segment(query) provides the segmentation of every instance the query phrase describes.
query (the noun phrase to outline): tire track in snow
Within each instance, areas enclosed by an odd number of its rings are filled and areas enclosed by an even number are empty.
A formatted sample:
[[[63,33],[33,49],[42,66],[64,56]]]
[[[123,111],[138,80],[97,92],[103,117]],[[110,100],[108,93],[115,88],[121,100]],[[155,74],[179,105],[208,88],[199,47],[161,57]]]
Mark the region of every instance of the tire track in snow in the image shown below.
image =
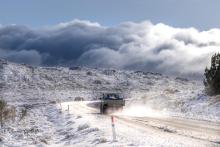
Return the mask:
[[[196,125],[186,125],[183,123],[178,123],[174,121],[173,122],[160,119],[150,118],[142,118],[128,117],[116,116],[118,119],[123,121],[137,125],[144,128],[149,127],[154,128],[152,129],[158,130],[165,133],[176,134],[176,135],[190,138],[203,141],[212,143],[214,145],[219,146],[220,134],[219,128],[208,130],[208,128],[196,128]]]
[[[219,128],[215,129],[220,125],[215,123],[216,127],[214,127],[213,122],[209,125],[205,125],[205,123],[201,121],[202,123],[199,124],[200,121],[190,120],[189,121],[185,120],[183,122],[178,118],[174,118],[166,120],[165,119],[141,117],[132,117],[116,115],[117,118],[120,123],[120,124],[125,125],[129,127],[136,128],[140,130],[145,132],[146,134],[157,133],[161,136],[166,136],[166,138],[181,138],[184,140],[188,140],[188,141],[193,143],[194,144],[198,144],[198,143],[202,146],[216,146],[216,147],[220,146],[218,143],[219,135]],[[97,115],[98,115],[98,109],[93,108],[86,105],[90,102],[86,101],[88,102],[73,102],[75,107],[80,114]],[[205,134],[206,133],[210,133],[216,137],[212,138],[214,137],[201,136],[201,134]],[[190,131],[195,132],[190,134]],[[197,121],[198,126],[195,124]],[[194,133],[197,132],[198,134]],[[169,128],[171,127],[172,129]]]

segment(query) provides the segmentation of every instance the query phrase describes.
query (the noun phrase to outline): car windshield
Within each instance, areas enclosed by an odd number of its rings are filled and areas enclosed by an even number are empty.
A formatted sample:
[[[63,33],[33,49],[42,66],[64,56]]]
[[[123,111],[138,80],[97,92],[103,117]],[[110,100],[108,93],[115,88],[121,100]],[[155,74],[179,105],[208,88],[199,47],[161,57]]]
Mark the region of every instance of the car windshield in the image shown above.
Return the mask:
[[[105,98],[108,99],[121,99],[118,94],[106,94]]]

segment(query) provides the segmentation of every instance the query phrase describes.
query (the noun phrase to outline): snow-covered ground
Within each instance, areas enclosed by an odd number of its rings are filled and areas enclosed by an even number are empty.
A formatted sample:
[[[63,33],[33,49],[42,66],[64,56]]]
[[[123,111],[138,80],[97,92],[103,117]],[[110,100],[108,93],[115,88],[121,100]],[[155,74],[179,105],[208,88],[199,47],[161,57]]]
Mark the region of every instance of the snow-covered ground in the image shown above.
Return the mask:
[[[16,123],[10,121],[1,131],[2,146],[37,146],[77,146],[81,147],[88,146],[100,146],[104,147],[117,146],[154,146],[159,147],[163,146],[168,147],[180,147],[184,146],[197,147],[208,147],[214,146],[218,147],[220,145],[206,140],[198,139],[188,136],[180,135],[160,129],[154,129],[153,127],[149,126],[144,127],[131,123],[116,118],[115,126],[116,130],[116,142],[113,141],[112,132],[111,120],[110,116],[100,115],[96,109],[87,106],[87,104],[93,102],[68,102],[53,104],[41,104],[35,105],[31,108],[28,109],[28,115],[21,120],[17,120]]]
[[[129,126],[121,125],[120,128],[123,128],[120,133],[120,142],[113,143],[111,137],[111,125],[109,120],[106,116],[94,115],[86,115],[79,109],[72,109],[71,113],[66,112],[66,102],[72,101],[77,97],[81,97],[88,101],[97,100],[102,92],[110,91],[122,93],[126,100],[126,113],[137,116],[146,116],[150,115],[159,116],[175,116],[179,117],[206,120],[216,122],[220,122],[220,97],[208,97],[203,92],[204,87],[201,81],[191,81],[177,77],[170,77],[155,73],[136,71],[128,71],[109,69],[94,69],[82,67],[74,67],[70,68],[60,67],[34,67],[12,63],[0,60],[0,97],[4,99],[11,105],[16,105],[18,115],[22,107],[27,107],[27,115],[20,121],[18,116],[15,121],[9,122],[5,125],[5,129],[1,129],[0,137],[2,141],[0,143],[5,146],[28,146],[32,145],[53,146],[62,146],[66,145],[75,146],[170,146],[193,146],[200,145],[207,146],[202,142],[195,142],[192,140],[175,138],[172,143],[168,138],[159,135],[158,138],[155,138],[156,134],[151,131],[150,135],[145,132],[134,129],[128,130]],[[61,112],[59,103],[53,102],[61,102],[63,107]],[[137,138],[127,135],[133,133]],[[70,108],[80,107],[76,105]]]
[[[44,67],[34,67],[1,61],[0,64],[0,83],[1,91],[0,96],[9,102],[15,103],[32,103],[55,100],[66,101],[74,100],[75,97],[82,97],[86,100],[91,100],[98,99],[99,94],[106,91],[117,92],[123,93],[124,97],[128,100],[127,105],[139,105],[170,114],[185,117],[190,117],[196,119],[202,119],[214,121],[220,121],[220,97],[209,97],[204,94],[202,81],[189,81],[189,80],[177,77],[169,77],[155,73],[136,71],[126,71],[110,69],[94,69],[82,67],[75,67],[71,68],[57,67],[48,68]]]

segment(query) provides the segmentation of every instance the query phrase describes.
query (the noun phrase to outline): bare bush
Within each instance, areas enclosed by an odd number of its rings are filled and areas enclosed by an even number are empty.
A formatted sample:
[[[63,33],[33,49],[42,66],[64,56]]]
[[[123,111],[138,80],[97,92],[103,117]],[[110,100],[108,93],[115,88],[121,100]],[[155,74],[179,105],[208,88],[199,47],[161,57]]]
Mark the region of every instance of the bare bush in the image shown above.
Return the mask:
[[[4,112],[7,105],[7,104],[4,100],[0,100],[0,117],[1,129],[3,126],[4,116]]]
[[[95,80],[93,83],[99,85],[103,83],[99,80]]]
[[[0,117],[1,129],[3,126],[5,121],[10,120],[14,120],[14,119],[16,116],[16,108],[13,106],[8,106],[6,101],[2,100],[0,100]]]
[[[83,101],[86,100],[82,97],[75,97],[74,101]]]
[[[21,109],[20,118],[21,121],[27,114],[27,108],[25,107]]]

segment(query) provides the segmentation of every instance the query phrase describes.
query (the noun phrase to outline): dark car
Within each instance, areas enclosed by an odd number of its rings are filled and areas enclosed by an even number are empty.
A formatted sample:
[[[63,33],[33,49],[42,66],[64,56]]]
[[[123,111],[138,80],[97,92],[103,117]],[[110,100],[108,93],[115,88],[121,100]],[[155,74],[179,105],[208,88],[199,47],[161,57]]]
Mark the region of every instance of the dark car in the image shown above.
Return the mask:
[[[123,107],[124,105],[125,107],[125,101],[122,97],[121,98],[119,94],[115,93],[107,93],[103,94],[103,95],[101,99],[100,108],[100,112],[101,114],[112,113],[118,111],[122,111]]]

